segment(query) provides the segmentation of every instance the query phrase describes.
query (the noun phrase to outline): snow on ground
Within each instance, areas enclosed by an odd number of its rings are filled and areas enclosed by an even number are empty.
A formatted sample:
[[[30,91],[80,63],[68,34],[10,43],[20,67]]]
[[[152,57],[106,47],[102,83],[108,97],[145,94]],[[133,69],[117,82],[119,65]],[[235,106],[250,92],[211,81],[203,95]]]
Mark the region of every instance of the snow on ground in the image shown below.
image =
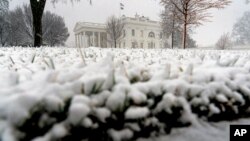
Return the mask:
[[[3,141],[32,140],[36,141],[67,140],[80,140],[86,138],[90,140],[97,140],[102,136],[111,140],[135,140],[139,138],[152,138],[156,140],[198,140],[207,140],[216,137],[220,140],[226,140],[228,136],[227,132],[229,124],[233,122],[226,122],[226,120],[236,120],[243,117],[250,117],[250,51],[246,50],[241,51],[231,50],[224,51],[212,50],[185,50],[151,49],[107,49],[93,48],[82,49],[85,61],[84,63],[77,48],[56,47],[52,48],[47,47],[35,48],[7,47],[0,49],[0,132]],[[249,123],[247,118],[234,122],[239,123]]]
[[[160,136],[162,137],[157,137],[150,139],[140,139],[137,141],[212,141],[210,140],[219,141],[229,141],[229,127],[231,124],[248,125],[250,124],[250,119],[239,119],[241,120],[236,120],[231,122],[227,122],[211,123],[200,121],[200,122],[197,126],[185,127],[187,128],[174,129],[172,133],[170,135]]]

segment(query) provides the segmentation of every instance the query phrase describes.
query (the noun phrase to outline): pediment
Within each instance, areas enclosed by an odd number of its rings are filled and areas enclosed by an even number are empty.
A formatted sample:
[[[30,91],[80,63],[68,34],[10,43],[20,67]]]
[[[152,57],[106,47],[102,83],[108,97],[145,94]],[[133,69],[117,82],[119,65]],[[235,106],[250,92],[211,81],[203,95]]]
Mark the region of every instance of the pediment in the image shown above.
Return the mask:
[[[78,21],[78,24],[77,22],[74,28],[74,32],[77,32],[80,28],[81,30],[81,25]]]

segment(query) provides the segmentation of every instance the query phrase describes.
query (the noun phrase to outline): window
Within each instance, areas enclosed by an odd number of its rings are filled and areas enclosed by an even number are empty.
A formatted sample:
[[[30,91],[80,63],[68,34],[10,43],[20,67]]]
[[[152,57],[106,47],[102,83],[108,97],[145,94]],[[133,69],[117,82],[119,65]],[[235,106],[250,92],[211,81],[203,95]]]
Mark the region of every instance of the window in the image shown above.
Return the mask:
[[[136,30],[132,29],[132,36],[135,36],[135,31]]]
[[[132,42],[132,48],[136,48],[137,46],[137,42]]]
[[[123,35],[125,38],[126,35],[126,31],[124,29],[123,31]]]
[[[160,37],[161,40],[163,37],[163,33],[161,32],[159,37]]]
[[[155,38],[155,36],[154,32],[150,32],[148,36],[148,37],[153,38]]]
[[[143,30],[141,30],[141,37],[145,36],[143,34]]]

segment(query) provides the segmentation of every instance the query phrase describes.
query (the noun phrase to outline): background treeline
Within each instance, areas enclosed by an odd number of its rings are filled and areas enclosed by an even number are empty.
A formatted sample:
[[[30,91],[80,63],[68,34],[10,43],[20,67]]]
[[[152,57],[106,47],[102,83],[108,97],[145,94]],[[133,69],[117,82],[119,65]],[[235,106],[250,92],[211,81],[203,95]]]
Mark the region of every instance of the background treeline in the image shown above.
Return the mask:
[[[8,10],[8,2],[1,1],[0,8],[1,6],[0,19],[0,46],[33,46],[34,40],[34,31],[32,14],[31,9],[29,5],[25,5],[21,7],[19,7],[13,10]],[[48,11],[47,11],[43,14],[42,23],[42,28],[43,32],[41,36],[43,39],[42,45],[53,46],[57,46],[64,45],[69,36],[68,28],[66,26],[63,17],[57,15]]]

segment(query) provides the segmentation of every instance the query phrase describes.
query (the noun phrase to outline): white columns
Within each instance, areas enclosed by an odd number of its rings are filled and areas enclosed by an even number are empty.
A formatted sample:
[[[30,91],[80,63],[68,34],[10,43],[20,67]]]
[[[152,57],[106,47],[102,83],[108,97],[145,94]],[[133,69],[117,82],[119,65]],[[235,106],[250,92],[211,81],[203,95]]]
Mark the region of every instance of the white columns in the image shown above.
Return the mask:
[[[77,47],[80,47],[79,34],[77,34]]]
[[[79,32],[78,36],[79,42],[79,47],[81,47],[81,34]]]
[[[78,35],[78,44],[80,48],[81,46],[81,37],[79,33]]]
[[[86,31],[85,29],[82,29],[81,31],[75,34],[75,46],[78,47],[84,47],[84,48],[92,46],[99,47],[106,47],[106,41],[105,37],[106,38],[104,34],[105,34],[105,32],[100,30],[96,30],[88,31],[90,30]]]
[[[95,32],[92,32],[92,42],[93,42],[92,46],[95,46],[95,34],[94,36]]]
[[[77,34],[75,34],[75,45],[77,48]]]
[[[78,47],[78,34],[75,35],[76,41],[76,47]]]
[[[79,47],[81,47],[81,33],[78,34],[79,43]]]
[[[84,39],[83,32],[81,33],[82,41],[82,47],[84,47]]]
[[[101,41],[100,36],[100,32],[98,32],[98,46],[101,47]]]
[[[87,47],[86,40],[86,34],[84,30],[83,35],[83,45],[85,49]]]
[[[81,31],[81,47],[83,47],[83,33]]]

